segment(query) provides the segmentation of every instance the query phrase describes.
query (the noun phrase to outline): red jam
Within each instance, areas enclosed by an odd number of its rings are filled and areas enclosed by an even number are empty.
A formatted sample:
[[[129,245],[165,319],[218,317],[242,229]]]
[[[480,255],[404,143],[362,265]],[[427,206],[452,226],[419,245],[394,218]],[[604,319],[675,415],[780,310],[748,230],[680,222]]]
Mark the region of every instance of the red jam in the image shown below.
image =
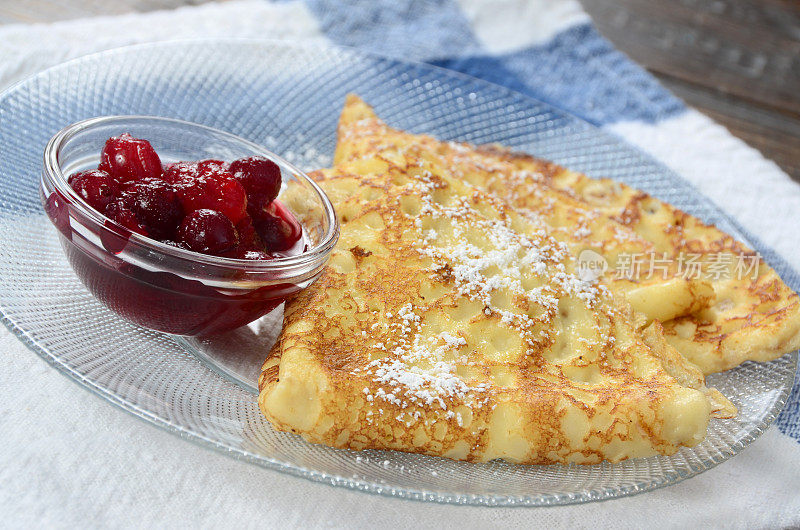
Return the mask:
[[[271,160],[261,157],[253,157],[236,160],[229,164],[218,160],[203,160],[195,162],[179,162],[162,166],[159,156],[147,140],[135,138],[126,133],[106,140],[98,169],[74,173],[67,182],[89,205],[129,230],[178,247],[206,254],[243,259],[268,259],[292,249],[302,236],[302,228],[292,214],[276,199],[281,185],[281,169]]]
[[[271,311],[301,287],[291,283],[275,283],[259,287],[223,289],[168,272],[148,270],[121,258],[132,231],[173,246],[204,254],[249,260],[266,260],[303,253],[307,248],[302,226],[287,208],[276,198],[281,186],[281,170],[275,163],[263,157],[245,158],[228,163],[217,160],[164,164],[148,141],[124,134],[106,141],[98,168],[70,175],[68,183],[88,204],[108,218],[103,228],[96,229],[104,249],[89,243],[80,232],[71,230],[68,214],[69,201],[57,192],[44,199],[44,208],[62,235],[62,245],[76,273],[95,296],[111,309],[131,321],[152,329],[181,335],[205,335],[227,331],[248,323]]]

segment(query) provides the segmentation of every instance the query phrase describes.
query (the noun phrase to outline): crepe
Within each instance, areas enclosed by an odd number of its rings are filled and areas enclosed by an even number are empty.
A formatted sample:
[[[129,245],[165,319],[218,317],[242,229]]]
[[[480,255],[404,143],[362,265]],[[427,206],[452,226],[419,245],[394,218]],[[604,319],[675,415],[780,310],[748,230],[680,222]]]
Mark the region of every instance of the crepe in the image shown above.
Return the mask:
[[[571,463],[587,464],[675,452],[681,446],[693,446],[704,438],[710,417],[733,415],[733,406],[717,392],[705,387],[702,374],[665,341],[658,321],[649,323],[609,289],[603,279],[581,276],[569,233],[555,233],[540,216],[517,210],[504,199],[408,152],[387,166],[375,158],[313,174],[333,202],[341,223],[341,237],[321,278],[286,305],[284,331],[263,366],[259,384],[259,407],[276,429],[299,434],[310,442],[351,449],[392,449],[478,462],[500,459],[525,464]]]
[[[366,103],[351,94],[347,99],[339,124],[335,163],[357,174],[379,174],[391,167],[404,168],[419,161],[502,197],[515,207],[542,218],[559,240],[566,242],[577,256],[582,252],[607,267],[603,275],[610,289],[628,300],[635,310],[662,324],[667,341],[707,374],[727,370],[748,360],[769,361],[800,347],[800,299],[755,252],[725,233],[645,193],[609,179],[593,179],[542,160],[493,145],[476,147],[466,144],[439,141],[427,135],[414,135],[386,126]]]

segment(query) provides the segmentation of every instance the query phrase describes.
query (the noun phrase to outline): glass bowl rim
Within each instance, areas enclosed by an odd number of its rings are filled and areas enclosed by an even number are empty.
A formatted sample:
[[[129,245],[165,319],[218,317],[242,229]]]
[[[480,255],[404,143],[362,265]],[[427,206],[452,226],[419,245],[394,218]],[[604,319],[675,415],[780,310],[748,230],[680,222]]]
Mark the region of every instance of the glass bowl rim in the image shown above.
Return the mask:
[[[130,233],[129,240],[146,249],[178,260],[225,268],[245,269],[251,272],[273,272],[308,265],[316,266],[326,260],[339,238],[340,226],[335,210],[327,194],[303,171],[285,159],[262,146],[226,131],[189,121],[158,116],[132,114],[100,116],[86,119],[67,125],[50,138],[44,150],[42,184],[47,180],[61,194],[66,197],[82,216],[102,230],[108,231],[110,222],[117,231],[123,230]],[[94,209],[69,185],[59,163],[59,155],[64,145],[78,134],[97,126],[117,122],[122,123],[133,120],[157,121],[167,125],[190,127],[232,140],[265,157],[284,165],[294,172],[297,178],[309,185],[323,204],[323,214],[329,225],[319,243],[299,255],[265,260],[253,260],[223,257],[203,254],[172,246],[129,230]]]

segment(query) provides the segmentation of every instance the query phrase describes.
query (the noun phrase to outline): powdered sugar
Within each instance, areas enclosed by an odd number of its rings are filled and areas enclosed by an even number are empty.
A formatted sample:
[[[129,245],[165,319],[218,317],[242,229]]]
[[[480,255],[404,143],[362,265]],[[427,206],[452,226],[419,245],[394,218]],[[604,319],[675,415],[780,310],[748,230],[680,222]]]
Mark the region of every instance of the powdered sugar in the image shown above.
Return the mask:
[[[425,338],[419,331],[421,317],[415,313],[411,303],[403,305],[396,316],[397,321],[390,323],[388,327],[396,332],[395,347],[390,350],[390,355],[371,361],[353,373],[368,375],[372,381],[380,385],[375,391],[368,387],[363,388],[367,402],[384,401],[405,409],[414,406],[429,408],[437,407],[444,411],[448,410],[448,397],[473,406],[480,406],[486,403],[487,398],[477,398],[475,393],[485,393],[489,387],[484,384],[470,385],[456,374],[455,352],[467,343],[463,337],[444,332]],[[419,410],[414,410],[399,415],[397,419],[409,425],[420,418]]]
[[[536,324],[545,324],[557,316],[560,299],[571,296],[591,308],[605,292],[594,280],[585,280],[570,272],[573,259],[567,246],[551,236],[541,217],[530,211],[518,215],[528,223],[524,233],[512,227],[512,217],[504,213],[507,205],[493,196],[464,184],[464,188],[458,187],[424,169],[418,175],[406,174],[411,179],[404,187],[407,193],[420,199],[418,212],[411,216],[420,236],[412,243],[419,254],[431,261],[432,279],[440,282],[443,276],[453,282],[454,293],[483,305],[482,315],[487,318],[499,317],[500,323],[518,331],[524,343],[531,344],[549,339],[551,335]],[[369,403],[389,403],[401,410],[392,417],[408,425],[421,419],[420,409],[437,409],[461,426],[463,419],[448,403],[477,407],[490,404],[491,383],[468,381],[460,375],[459,368],[474,365],[470,358],[474,351],[465,337],[451,330],[434,333],[424,326],[422,315],[426,308],[407,303],[396,311],[383,314],[381,320],[370,325],[392,339],[377,339],[372,346],[376,353],[372,360],[353,373],[367,376],[373,384],[363,390]],[[514,309],[520,299],[526,301],[526,307],[539,307],[526,311]],[[517,177],[528,179],[542,178],[538,175],[526,174]]]

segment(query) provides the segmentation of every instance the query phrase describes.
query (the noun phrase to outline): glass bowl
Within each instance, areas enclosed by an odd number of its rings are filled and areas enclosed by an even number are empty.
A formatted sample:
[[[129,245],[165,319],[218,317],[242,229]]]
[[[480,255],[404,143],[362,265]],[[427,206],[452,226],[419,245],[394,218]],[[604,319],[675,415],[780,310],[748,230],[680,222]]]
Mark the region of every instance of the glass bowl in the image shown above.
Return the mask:
[[[40,198],[50,220],[58,228],[61,245],[75,273],[98,300],[127,320],[151,329],[177,335],[204,336],[232,330],[257,319],[270,312],[288,297],[312,284],[320,275],[338,238],[339,226],[333,207],[325,194],[305,173],[272,152],[236,136],[204,126],[173,119],[144,116],[109,116],[84,120],[65,127],[47,143],[40,185]],[[67,183],[67,177],[75,172],[97,167],[105,140],[125,132],[149,140],[165,163],[213,158],[231,161],[242,157],[263,156],[280,166],[283,181],[280,197],[302,224],[307,240],[307,250],[298,255],[267,260],[247,260],[212,256],[174,247],[130,231],[89,206]]]

